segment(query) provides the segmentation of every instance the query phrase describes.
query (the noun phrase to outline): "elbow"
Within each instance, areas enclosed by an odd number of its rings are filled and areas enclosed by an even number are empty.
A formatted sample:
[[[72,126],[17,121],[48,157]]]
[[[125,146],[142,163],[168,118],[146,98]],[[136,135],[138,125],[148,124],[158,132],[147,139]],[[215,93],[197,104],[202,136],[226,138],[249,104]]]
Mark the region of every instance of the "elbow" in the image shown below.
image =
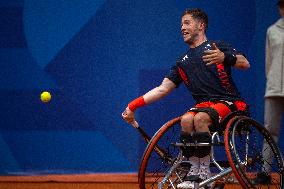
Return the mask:
[[[166,88],[160,87],[158,89],[159,94],[162,94],[160,95],[165,96],[171,92],[172,91]]]
[[[250,67],[250,63],[246,60],[241,64],[242,66],[243,71],[244,70],[248,70]]]
[[[162,86],[157,87],[158,90],[157,91],[161,96],[165,96],[169,94],[172,90],[172,88],[166,87],[165,87],[161,85]]]
[[[248,70],[250,68],[250,64],[246,58],[245,57],[241,55],[237,55],[237,61],[235,67],[236,67],[243,70]]]

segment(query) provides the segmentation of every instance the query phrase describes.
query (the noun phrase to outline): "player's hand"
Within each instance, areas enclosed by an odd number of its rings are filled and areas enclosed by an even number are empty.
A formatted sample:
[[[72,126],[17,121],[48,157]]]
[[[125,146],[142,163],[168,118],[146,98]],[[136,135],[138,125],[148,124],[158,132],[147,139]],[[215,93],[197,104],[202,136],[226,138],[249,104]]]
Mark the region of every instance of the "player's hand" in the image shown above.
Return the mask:
[[[219,64],[224,62],[224,60],[225,56],[223,52],[219,50],[215,43],[212,44],[212,48],[213,49],[204,51],[204,56],[202,56],[203,61],[207,64],[206,65]]]
[[[122,114],[122,118],[128,123],[130,124],[134,122],[135,120],[135,115],[133,111],[132,111],[127,107]]]

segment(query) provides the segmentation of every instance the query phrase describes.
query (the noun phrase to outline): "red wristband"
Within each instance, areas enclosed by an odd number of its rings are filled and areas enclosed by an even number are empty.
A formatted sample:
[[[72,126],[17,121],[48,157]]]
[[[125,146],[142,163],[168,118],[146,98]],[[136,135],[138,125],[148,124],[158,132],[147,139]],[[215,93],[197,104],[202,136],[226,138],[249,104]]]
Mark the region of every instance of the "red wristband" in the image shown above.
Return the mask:
[[[138,108],[144,106],[146,104],[144,100],[143,96],[140,96],[140,97],[134,100],[128,104],[128,108],[132,111],[134,111]]]

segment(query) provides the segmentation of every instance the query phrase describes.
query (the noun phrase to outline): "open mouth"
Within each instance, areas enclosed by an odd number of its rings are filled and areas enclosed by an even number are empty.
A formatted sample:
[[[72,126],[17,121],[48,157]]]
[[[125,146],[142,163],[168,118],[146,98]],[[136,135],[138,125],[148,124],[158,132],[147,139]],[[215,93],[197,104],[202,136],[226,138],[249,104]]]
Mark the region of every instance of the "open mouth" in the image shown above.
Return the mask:
[[[188,32],[183,32],[182,34],[184,38],[190,35]]]

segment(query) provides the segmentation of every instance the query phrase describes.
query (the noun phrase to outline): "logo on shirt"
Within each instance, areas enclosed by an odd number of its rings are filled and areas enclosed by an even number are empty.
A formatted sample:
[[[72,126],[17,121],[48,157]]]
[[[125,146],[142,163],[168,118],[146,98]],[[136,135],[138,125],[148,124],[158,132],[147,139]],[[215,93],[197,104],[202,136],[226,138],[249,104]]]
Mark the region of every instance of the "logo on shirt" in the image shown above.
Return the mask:
[[[206,50],[211,50],[211,46],[212,45],[208,44],[203,48]]]
[[[184,60],[188,59],[188,55],[185,55],[182,59],[182,61],[186,61]]]

